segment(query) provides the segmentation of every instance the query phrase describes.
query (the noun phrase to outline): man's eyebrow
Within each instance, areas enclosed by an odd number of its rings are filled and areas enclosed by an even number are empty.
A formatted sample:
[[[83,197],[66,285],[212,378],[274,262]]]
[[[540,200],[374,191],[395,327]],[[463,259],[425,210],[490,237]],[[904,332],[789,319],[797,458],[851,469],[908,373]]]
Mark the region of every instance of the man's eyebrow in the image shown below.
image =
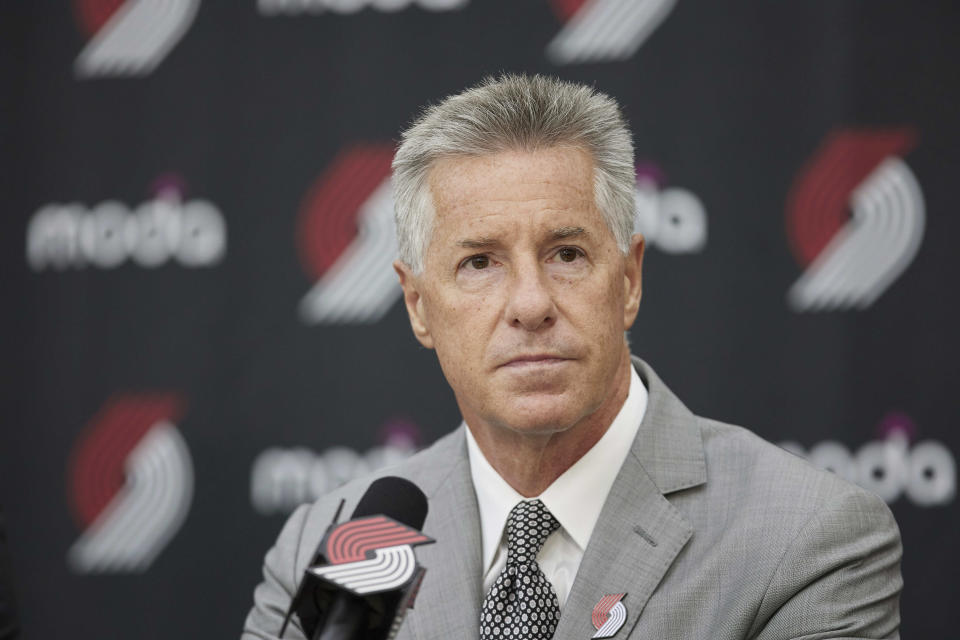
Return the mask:
[[[471,249],[485,249],[496,245],[497,241],[491,238],[483,237],[478,238],[469,238],[460,240],[456,243],[459,247]]]
[[[589,234],[583,227],[569,226],[554,229],[550,232],[554,239],[565,239]]]

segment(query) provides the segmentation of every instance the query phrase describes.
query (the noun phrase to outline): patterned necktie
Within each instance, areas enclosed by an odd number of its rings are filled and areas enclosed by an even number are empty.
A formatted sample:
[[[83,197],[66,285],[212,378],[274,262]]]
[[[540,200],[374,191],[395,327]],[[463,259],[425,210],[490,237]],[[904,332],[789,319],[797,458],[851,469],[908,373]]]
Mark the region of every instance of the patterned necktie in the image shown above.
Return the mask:
[[[484,599],[480,616],[481,640],[517,639],[522,640],[548,640],[553,637],[560,615],[557,595],[536,561],[536,557],[548,536],[561,526],[540,500],[519,502],[512,510],[507,521],[507,563]]]

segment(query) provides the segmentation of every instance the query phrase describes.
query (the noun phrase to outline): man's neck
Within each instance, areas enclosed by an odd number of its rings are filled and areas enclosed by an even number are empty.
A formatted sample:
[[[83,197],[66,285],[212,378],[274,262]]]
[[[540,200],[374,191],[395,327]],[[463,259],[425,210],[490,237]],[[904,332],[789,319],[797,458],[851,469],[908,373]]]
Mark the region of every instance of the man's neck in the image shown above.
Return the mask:
[[[628,395],[630,382],[630,361],[628,355],[613,385],[614,391],[599,408],[568,429],[548,434],[527,434],[500,428],[478,428],[470,427],[477,444],[490,464],[505,481],[519,493],[525,497],[539,496],[561,475],[574,464],[602,438],[622,407]]]

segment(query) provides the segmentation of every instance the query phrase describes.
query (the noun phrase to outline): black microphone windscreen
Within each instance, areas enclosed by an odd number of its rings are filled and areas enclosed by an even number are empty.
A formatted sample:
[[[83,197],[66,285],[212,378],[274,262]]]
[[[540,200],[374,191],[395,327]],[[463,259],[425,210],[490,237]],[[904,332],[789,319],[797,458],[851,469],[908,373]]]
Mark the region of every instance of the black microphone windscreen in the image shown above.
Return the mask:
[[[371,484],[357,505],[351,518],[358,518],[373,515],[384,515],[418,530],[422,529],[428,510],[428,506],[426,496],[419,487],[412,482],[403,478],[392,476],[386,476],[377,479]]]

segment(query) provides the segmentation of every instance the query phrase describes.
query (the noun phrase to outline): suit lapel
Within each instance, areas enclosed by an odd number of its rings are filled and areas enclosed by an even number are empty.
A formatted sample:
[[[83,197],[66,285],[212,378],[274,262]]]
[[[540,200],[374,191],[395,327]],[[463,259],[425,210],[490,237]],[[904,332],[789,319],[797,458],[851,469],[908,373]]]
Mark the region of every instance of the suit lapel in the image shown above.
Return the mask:
[[[619,478],[607,500],[584,556],[570,594],[563,610],[555,638],[590,638],[596,631],[591,622],[592,609],[605,594],[627,593],[623,601],[629,617],[617,637],[625,637],[637,620],[643,608],[665,573],[692,534],[692,528],[663,496],[634,458],[630,456],[625,463],[620,477],[633,476],[633,482],[622,482]]]
[[[634,364],[649,393],[647,409],[631,450],[612,487],[586,550],[562,614],[555,638],[590,638],[596,631],[591,622],[591,611],[604,595],[626,592],[623,603],[627,611],[627,620],[615,637],[626,638],[640,616],[644,607],[670,567],[693,533],[691,526],[665,496],[671,492],[696,486],[706,481],[703,447],[696,419],[642,361],[635,359]]]
[[[439,465],[445,472],[431,474],[435,482],[432,487],[424,487],[428,494],[430,509],[423,531],[439,542],[417,548],[418,561],[428,570],[406,624],[416,640],[438,640],[442,638],[471,639],[479,636],[479,622],[481,559],[481,544],[478,508],[470,474],[465,441],[461,428],[449,440],[440,458],[448,463]]]

